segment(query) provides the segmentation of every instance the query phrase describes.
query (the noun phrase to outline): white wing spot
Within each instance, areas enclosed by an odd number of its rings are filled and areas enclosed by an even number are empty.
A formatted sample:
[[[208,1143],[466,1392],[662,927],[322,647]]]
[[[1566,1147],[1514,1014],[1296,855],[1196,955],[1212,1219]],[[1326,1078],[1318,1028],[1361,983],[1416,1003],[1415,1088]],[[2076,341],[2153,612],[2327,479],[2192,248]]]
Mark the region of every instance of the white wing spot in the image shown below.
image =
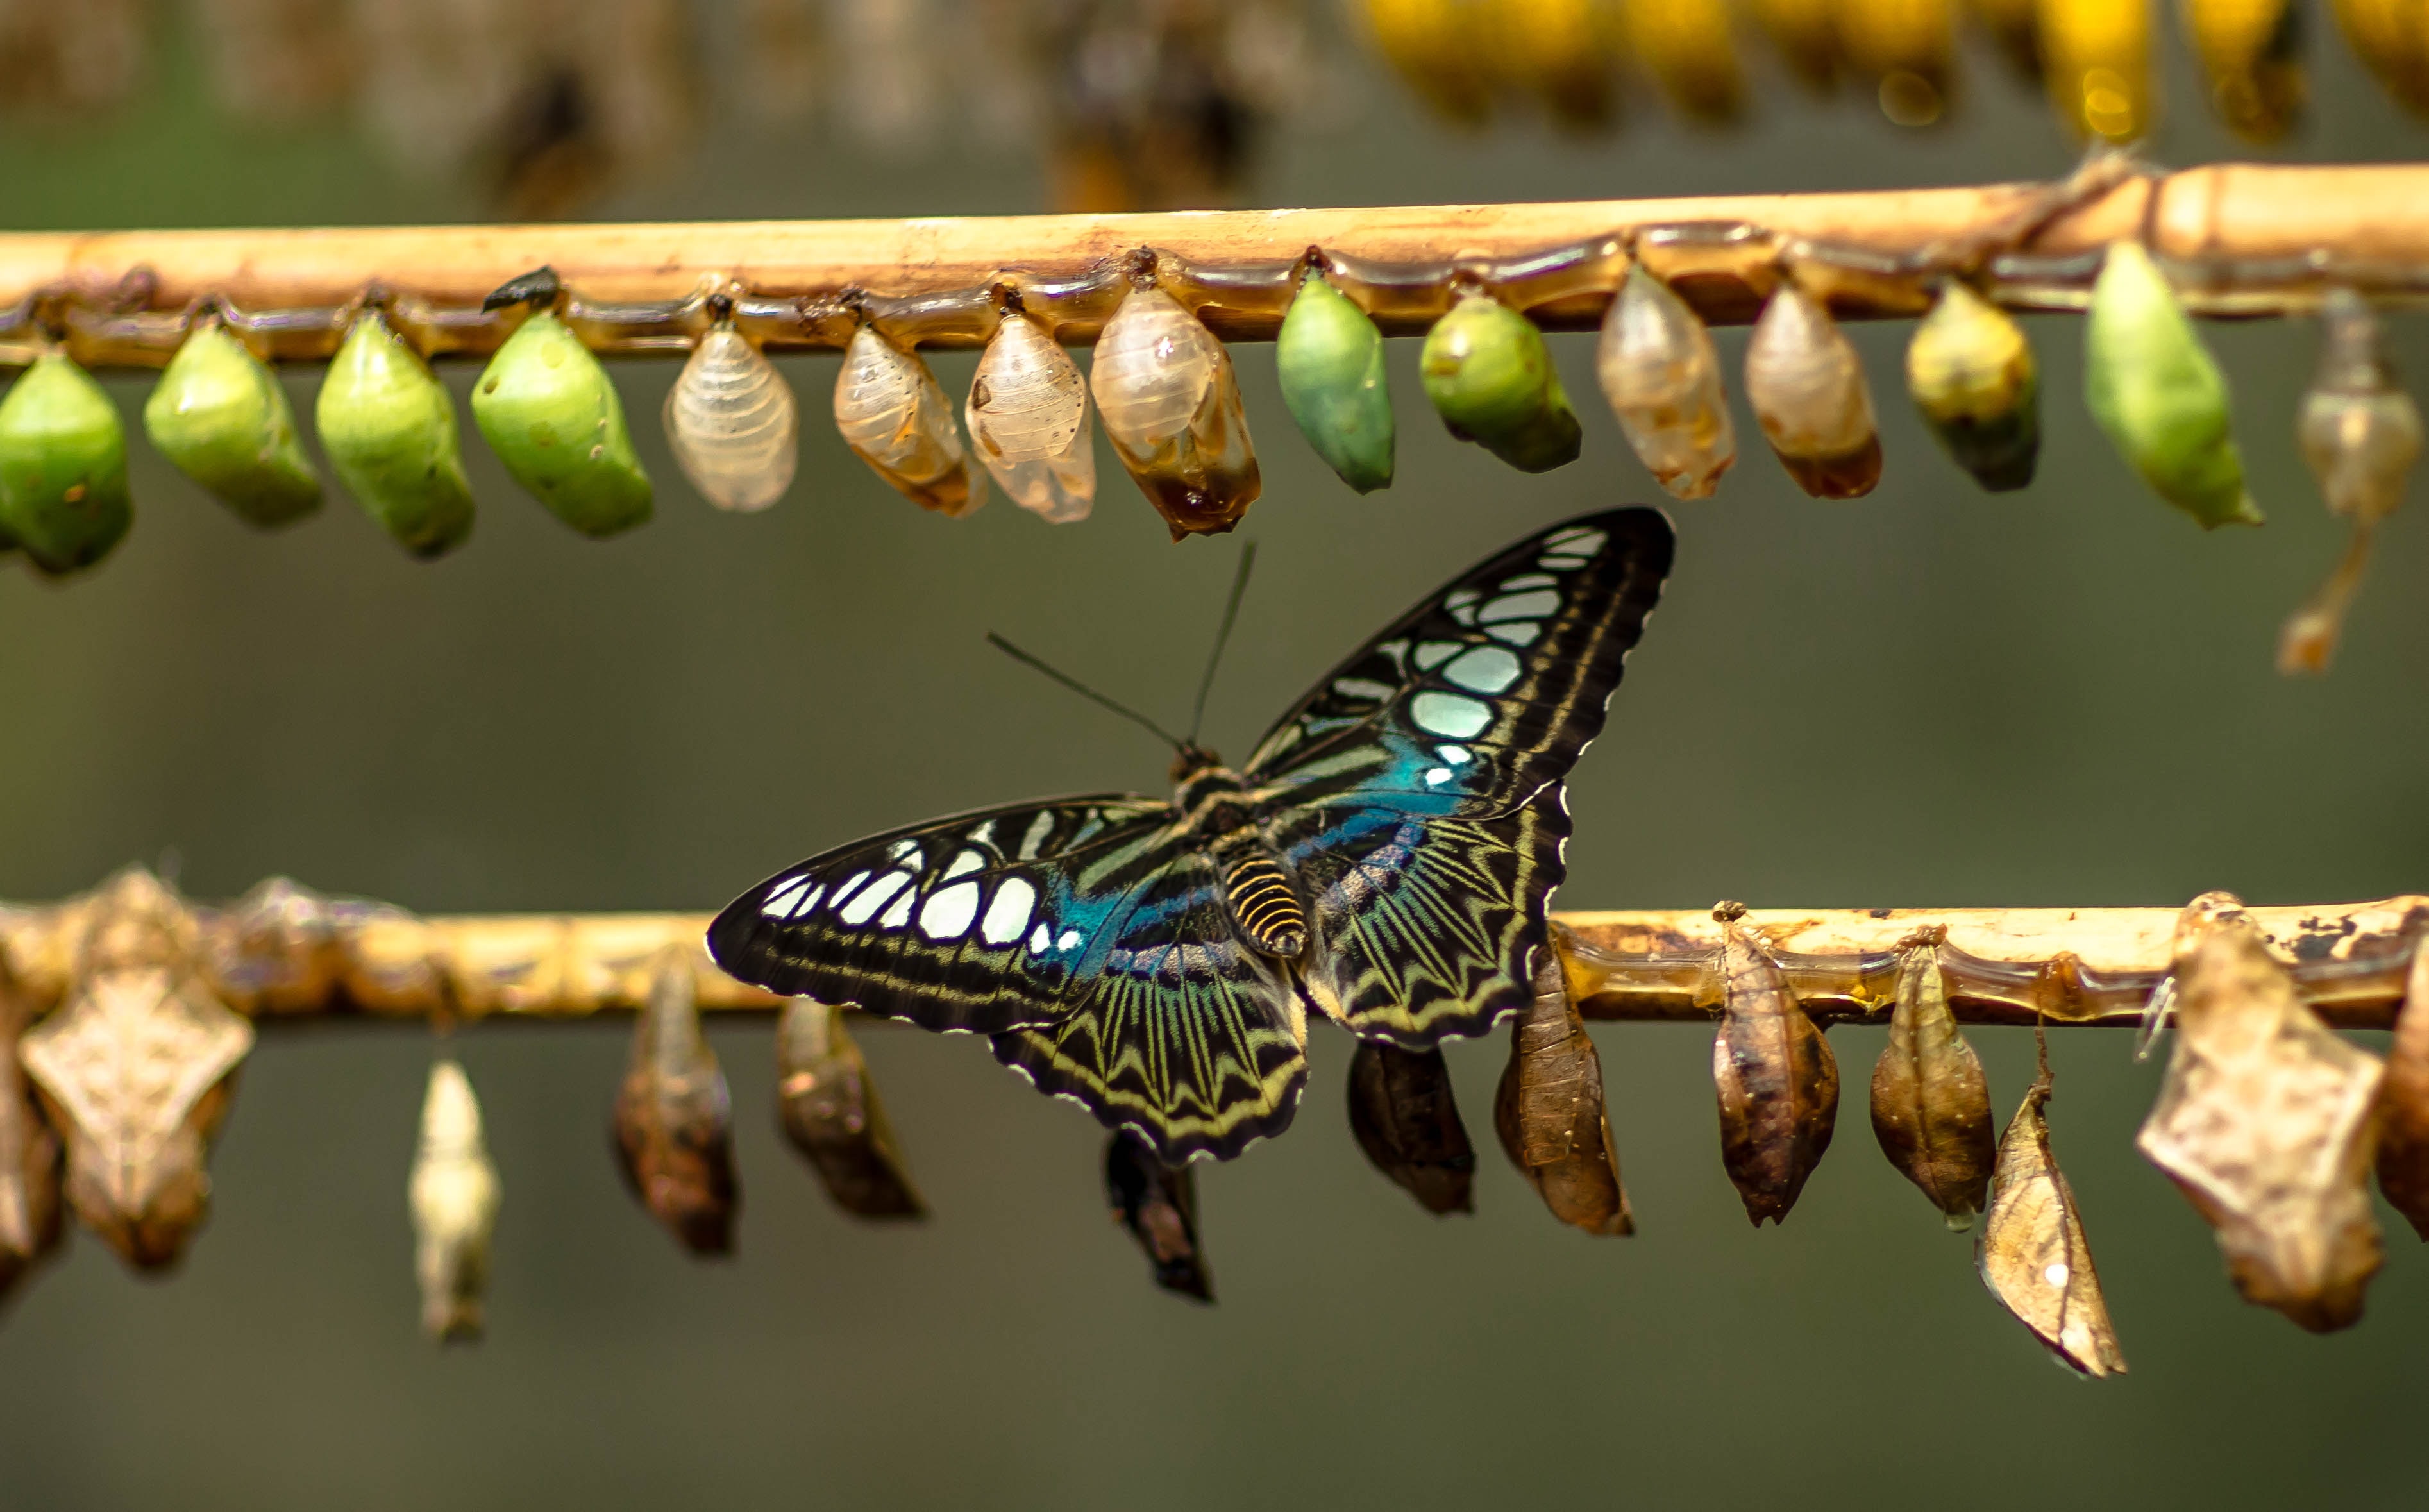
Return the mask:
[[[905,864],[916,871],[924,864],[924,854],[917,843],[908,840],[895,842],[888,849],[888,860]]]
[[[2071,1274],[2069,1266],[2061,1261],[2048,1266],[2043,1273],[2045,1281],[2052,1287],[2062,1288],[2066,1285]]]
[[[1543,627],[1540,621],[1521,620],[1493,625],[1485,628],[1485,633],[1496,640],[1522,648],[1531,646],[1542,634]]]
[[[881,929],[897,929],[906,927],[911,919],[913,908],[917,899],[917,889],[905,887],[876,922]]]
[[[1576,570],[1587,565],[1588,558],[1553,553],[1539,557],[1538,566],[1548,572],[1562,573]]]
[[[1575,527],[1556,534],[1546,538],[1544,544],[1546,550],[1589,556],[1598,553],[1607,543],[1608,536],[1601,531],[1585,527]]]
[[[1029,947],[1031,953],[1041,955],[1048,951],[1051,944],[1051,931],[1048,922],[1041,922],[1036,925],[1030,937]]]
[[[1557,587],[1557,579],[1547,574],[1536,573],[1520,575],[1504,581],[1499,586],[1499,591],[1506,594],[1527,590]]]
[[[1420,671],[1429,671],[1458,652],[1462,648],[1462,642],[1428,642],[1420,645],[1415,653],[1414,664]]]
[[[884,874],[838,909],[838,919],[847,926],[858,927],[864,924],[891,899],[913,882],[914,875],[904,870]]]
[[[861,886],[870,879],[872,872],[863,871],[854,874],[839,885],[828,900],[831,905],[839,911]]]
[[[1057,949],[1066,951],[1077,947],[1082,941],[1083,937],[1079,931],[1066,929],[1058,936],[1055,945]]]
[[[1444,667],[1444,676],[1452,682],[1475,692],[1485,694],[1500,694],[1515,683],[1521,673],[1520,662],[1512,652],[1497,646],[1479,646],[1466,651]]]
[[[1017,941],[1029,921],[1036,892],[1030,882],[1020,877],[1012,877],[1002,881],[990,903],[981,926],[981,938],[986,944],[1000,946]]]
[[[1472,753],[1466,748],[1456,745],[1446,744],[1437,748],[1438,759],[1453,766],[1462,765],[1474,759]]]
[[[1483,607],[1479,617],[1486,623],[1520,619],[1541,619],[1555,614],[1560,607],[1559,594],[1548,589],[1498,597]]]
[[[1051,812],[1042,810],[1034,815],[1017,851],[1019,859],[1034,859],[1052,828],[1053,818]]]
[[[967,931],[977,915],[980,896],[980,884],[974,880],[960,882],[933,893],[919,910],[918,927],[930,939],[940,941],[958,937]]]
[[[981,870],[986,865],[987,858],[983,853],[974,848],[966,848],[958,853],[941,876],[940,880],[949,880]]]
[[[1345,677],[1334,680],[1331,691],[1344,698],[1380,702],[1390,699],[1396,690],[1388,684],[1363,678]]]
[[[1433,767],[1425,774],[1424,781],[1429,787],[1437,787],[1450,781],[1454,775],[1447,767]]]
[[[1491,708],[1479,700],[1457,695],[1428,691],[1419,694],[1412,702],[1411,715],[1418,726],[1433,734],[1461,739],[1474,737],[1486,728],[1492,717]]]
[[[763,901],[761,912],[766,917],[790,917],[794,911],[794,906],[812,886],[811,878],[801,877],[793,879],[770,895]]]

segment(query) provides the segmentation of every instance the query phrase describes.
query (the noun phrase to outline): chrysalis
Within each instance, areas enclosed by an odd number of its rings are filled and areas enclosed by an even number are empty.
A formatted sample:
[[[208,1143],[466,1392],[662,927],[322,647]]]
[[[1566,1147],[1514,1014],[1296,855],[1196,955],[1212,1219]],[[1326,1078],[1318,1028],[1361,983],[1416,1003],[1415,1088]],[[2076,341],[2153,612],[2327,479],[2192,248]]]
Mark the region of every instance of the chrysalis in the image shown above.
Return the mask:
[[[1794,76],[1809,89],[1826,92],[1834,83],[1839,65],[1838,47],[1832,13],[1833,0],[1752,0],[1750,8]]]
[[[655,963],[649,1000],[636,1023],[628,1069],[614,1105],[613,1130],[626,1182],[644,1205],[689,1251],[704,1257],[727,1254],[733,1247],[732,1226],[738,1199],[731,1158],[730,1100],[724,1076],[702,1032],[697,1005],[693,952],[686,946],[669,946]]]
[[[1971,0],[1968,8],[2003,55],[2010,70],[2023,80],[2039,81],[2042,75],[2037,17],[2038,0]]]
[[[634,452],[620,398],[605,370],[544,302],[502,345],[473,389],[471,407],[480,431],[512,477],[564,522],[587,536],[605,538],[647,522],[653,512],[653,488]],[[543,271],[512,282],[489,297],[491,305],[554,299],[557,289],[554,275]]]
[[[1694,122],[1725,124],[1738,118],[1743,104],[1743,83],[1731,35],[1729,8],[1725,0],[1623,0],[1622,15],[1628,49],[1653,75],[1676,111]]]
[[[1480,125],[1492,112],[1488,75],[1481,66],[1480,42],[1473,0],[1363,0],[1366,27],[1377,46],[1407,83],[1444,118],[1464,124]]]
[[[1679,499],[1710,498],[1735,459],[1734,433],[1724,393],[1720,365],[1709,330],[1684,301],[1644,267],[1632,263],[1601,327],[1595,364],[1600,384],[1632,450],[1664,489]]]
[[[1305,438],[1344,482],[1361,494],[1390,486],[1394,474],[1396,428],[1384,370],[1382,336],[1366,313],[1331,285],[1320,265],[1311,265],[1295,293],[1276,339],[1277,369],[1285,403]]]
[[[779,1110],[783,1131],[814,1167],[832,1200],[847,1212],[873,1220],[923,1218],[927,1210],[910,1179],[862,1054],[844,1027],[842,1010],[801,996],[787,1002],[779,1023],[777,1048]]]
[[[1635,1231],[1608,1123],[1598,1056],[1569,994],[1559,952],[1547,946],[1536,966],[1533,1001],[1512,1023],[1511,1053],[1496,1090],[1494,1123],[1505,1152],[1560,1222],[1593,1235],[1624,1236]]]
[[[1925,422],[1958,463],[1988,491],[2008,491],[2026,487],[2034,473],[2040,437],[2038,372],[2034,353],[2020,324],[1960,280],[1944,286],[1929,313],[1918,325],[1906,356],[1909,390]]]
[[[2355,55],[2397,101],[2418,115],[2429,115],[2429,18],[2407,0],[2331,0],[2338,25]]]
[[[1104,1162],[1105,1189],[1114,1218],[1133,1237],[1150,1261],[1156,1286],[1209,1303],[1214,1301],[1208,1269],[1197,1232],[1193,1168],[1164,1166],[1149,1146],[1127,1130],[1116,1130],[1109,1137]]]
[[[1556,123],[1572,129],[1594,129],[1610,125],[1616,110],[1616,74],[1621,43],[1611,8],[1602,0],[1523,0],[1493,6],[1483,38],[1503,76],[1539,98]]]
[[[427,1337],[440,1342],[478,1339],[484,1331],[484,1302],[490,1245],[502,1192],[485,1144],[480,1109],[467,1076],[454,1059],[440,1059],[432,1064],[421,1111],[417,1151],[408,1184],[409,1206],[416,1237],[416,1274],[421,1299],[421,1327]]]
[[[1090,387],[1108,437],[1141,489],[1165,519],[1174,542],[1194,534],[1225,534],[1232,530],[1261,492],[1262,482],[1231,359],[1221,342],[1164,289],[1134,281],[1134,286],[1099,337],[1090,372]]]
[[[692,485],[716,507],[739,513],[765,510],[785,494],[794,478],[798,457],[797,403],[787,383],[759,349],[737,332],[730,319],[719,319],[700,340],[665,401],[663,419],[671,452]]]
[[[1349,1072],[1348,1107],[1352,1136],[1374,1167],[1405,1190],[1429,1213],[1472,1212],[1473,1149],[1458,1113],[1446,1061],[1439,1048],[1417,1053],[1385,1043],[1360,1041]]]
[[[97,564],[124,536],[133,520],[125,470],[125,436],[117,410],[100,386],[62,352],[47,351],[18,378],[0,405],[0,524],[41,571],[58,576]]]
[[[2246,490],[2242,463],[2231,436],[2227,386],[2214,361],[2202,345],[2166,276],[2139,242],[2122,241],[2110,245],[2093,290],[2086,336],[2086,397],[2090,407],[2123,455],[2162,499],[2193,516],[2206,529],[2228,523],[2260,524],[2263,518]]]
[[[1869,494],[1881,474],[1882,457],[1869,389],[1859,355],[1824,307],[1792,284],[1784,284],[1766,304],[1753,329],[1745,357],[1746,396],[1775,453],[1802,490],[1815,498],[1844,499]]]
[[[2212,892],[2189,904],[2177,927],[2173,965],[2177,986],[2173,1050],[2157,1101],[2137,1137],[2138,1147],[2177,1184],[2214,1230],[2239,1290],[2250,1302],[2272,1307],[2314,1333],[2337,1330],[2358,1321],[2367,1286],[2384,1259],[2367,1189],[2382,1067],[2377,1058],[2337,1036],[2297,996],[2291,977],[2232,895]]]
[[[1545,472],[1577,460],[1582,435],[1541,332],[1524,316],[1479,288],[1469,288],[1430,330],[1421,350],[1420,370],[1426,392],[1454,436],[1478,443],[1521,471]]]
[[[2147,136],[2156,116],[2156,88],[2153,70],[2153,7],[2149,0],[2041,0],[2037,8],[2037,41],[2046,85],[2054,109],[2077,132],[2122,144]]]
[[[1916,127],[1937,123],[1948,108],[1954,71],[1954,0],[1838,0],[1833,7],[1833,30],[1851,71],[1874,82],[1877,105],[1886,118],[1900,126]]]
[[[96,896],[75,960],[75,986],[65,1004],[25,1036],[18,1057],[42,1097],[47,1116],[68,1142],[67,1196],[80,1218],[134,1267],[152,1271],[173,1265],[207,1215],[209,1198],[208,1148],[232,1097],[234,1074],[254,1043],[253,1025],[217,1001],[193,965],[193,921],[174,894],[138,867],[121,874]]]
[[[2248,140],[2265,143],[2282,139],[2301,112],[2306,90],[2299,53],[2302,28],[2293,0],[2181,0],[2183,28],[2208,77],[2212,105],[2230,128]]]
[[[965,419],[973,447],[994,479],[1016,502],[1053,524],[1085,519],[1092,510],[1097,473],[1086,382],[1074,361],[1040,322],[1016,308],[1007,308],[980,359],[966,405]]]
[[[419,354],[393,331],[376,308],[357,315],[317,398],[317,421],[321,441],[342,484],[371,516],[415,557],[432,558],[454,548],[470,536],[475,505],[462,467],[454,401]]]
[[[1827,1148],[1834,1129],[1840,1083],[1834,1056],[1821,1032],[1806,1013],[1778,967],[1742,924],[1743,905],[1724,903],[1713,911],[1725,929],[1722,961],[1723,1018],[1713,1046],[1713,1071],[1719,1102],[1724,1163],[1753,1224],[1782,1222]]]
[[[2379,1097],[2376,1171],[2382,1195],[2404,1215],[2424,1241],[2429,1241],[2429,936],[2413,945],[2404,996],[2388,1052]]]
[[[26,1273],[58,1246],[63,1232],[61,1192],[62,1145],[44,1115],[18,1059],[20,1044],[34,1020],[34,1005],[9,977],[5,961],[0,961],[0,1299],[4,1299]]]
[[[2421,417],[2410,396],[2402,388],[2384,352],[2377,319],[2368,304],[2349,288],[2336,288],[2323,301],[2322,348],[2311,386],[2303,402],[2298,431],[2302,450],[2332,513],[2349,521],[2353,530],[2345,551],[2330,576],[2284,626],[2279,642],[2278,669],[2287,674],[2325,671],[2361,580],[2377,526],[2401,504],[2423,439]]]
[[[864,322],[848,344],[834,398],[835,421],[846,443],[888,484],[923,508],[952,518],[965,517],[984,503],[984,478],[971,474],[945,394],[922,360]]]
[[[1944,928],[1935,936],[1912,941],[1904,951],[1888,1041],[1872,1076],[1870,1108],[1873,1126],[1885,1156],[1938,1207],[1951,1230],[1965,1231],[1982,1210],[1994,1161],[1991,1104],[1982,1067],[1951,1011],[1939,953]]]
[[[2053,1090],[2043,1041],[2038,1075],[2000,1142],[1987,1222],[1977,1245],[1977,1268],[1986,1287],[2064,1366],[2086,1377],[2099,1378],[2127,1370],[2107,1310],[2071,1186],[2055,1161],[2044,1109]]]
[[[249,523],[267,530],[290,523],[319,509],[322,486],[304,453],[285,390],[270,369],[213,316],[198,324],[181,345],[144,405],[145,430],[154,446],[187,476]]]

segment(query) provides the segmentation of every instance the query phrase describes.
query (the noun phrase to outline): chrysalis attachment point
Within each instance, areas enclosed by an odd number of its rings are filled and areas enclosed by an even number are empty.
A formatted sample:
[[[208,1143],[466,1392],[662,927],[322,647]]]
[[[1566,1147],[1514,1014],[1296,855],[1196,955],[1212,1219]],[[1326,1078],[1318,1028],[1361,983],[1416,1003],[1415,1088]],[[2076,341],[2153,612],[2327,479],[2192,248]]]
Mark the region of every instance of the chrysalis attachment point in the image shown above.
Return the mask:
[[[132,522],[124,425],[107,392],[61,350],[45,351],[15,382],[0,404],[0,533],[13,538],[39,570],[57,577],[96,565],[124,537]]]
[[[1713,911],[1726,929],[1721,961],[1722,1021],[1713,1046],[1713,1071],[1719,1104],[1724,1163],[1753,1224],[1782,1223],[1831,1142],[1840,1091],[1834,1054],[1767,951],[1742,924],[1743,905],[1724,903]]]
[[[1633,452],[1666,491],[1679,499],[1710,498],[1735,459],[1735,440],[1716,351],[1706,324],[1674,291],[1642,266],[1631,264],[1601,327],[1595,366],[1601,387]]]
[[[778,1026],[777,1064],[780,1122],[785,1136],[812,1165],[832,1201],[846,1212],[867,1219],[919,1219],[927,1210],[907,1172],[862,1053],[845,1028],[842,1011],[802,996],[787,1001]]]
[[[628,1068],[614,1105],[613,1128],[620,1167],[633,1192],[687,1250],[699,1256],[721,1256],[733,1250],[733,1219],[739,1200],[731,1159],[730,1099],[725,1078],[701,1029],[694,976],[698,951],[687,945],[668,945],[654,962],[650,995],[636,1024]]]
[[[2124,458],[2163,500],[2190,515],[2206,529],[2231,523],[2260,524],[2264,518],[2247,492],[2241,460],[2232,437],[2227,386],[2213,358],[2204,348],[2166,275],[2139,242],[2120,241],[2109,246],[2092,294],[2086,334],[2086,398],[2090,408]]]
[[[1447,1065],[1440,1048],[1413,1052],[1384,1042],[1361,1041],[1352,1056],[1347,1099],[1351,1133],[1375,1169],[1405,1190],[1430,1214],[1472,1213],[1473,1149],[1458,1112]]]
[[[1952,1013],[1938,952],[1946,929],[1912,942],[1904,952],[1887,1044],[1875,1067],[1869,1106],[1875,1137],[1889,1160],[1934,1204],[1953,1231],[1966,1231],[1983,1208],[1995,1159],[1991,1109],[1982,1066]]]
[[[1149,1260],[1157,1287],[1210,1304],[1215,1299],[1197,1229],[1193,1167],[1165,1167],[1144,1141],[1125,1130],[1116,1130],[1109,1137],[1104,1160],[1104,1186],[1114,1218],[1133,1237]]]
[[[1165,518],[1175,543],[1190,534],[1230,533],[1262,492],[1262,481],[1231,358],[1218,339],[1169,293],[1151,286],[1132,288],[1099,337],[1090,372],[1090,389],[1108,436],[1131,475]]]
[[[1976,1266],[1986,1288],[2061,1364],[2079,1374],[2096,1380],[2127,1369],[2107,1309],[2072,1188],[2055,1159],[2044,1109],[2053,1091],[2043,1041],[2039,1073],[2000,1142],[1987,1219],[1977,1244]]]
[[[1814,498],[1845,499],[1869,494],[1880,477],[1883,462],[1869,388],[1858,353],[1822,304],[1792,284],[1783,284],[1766,304],[1754,327],[1744,359],[1746,396],[1776,455],[1801,489]]]
[[[997,483],[1016,503],[1053,524],[1084,520],[1092,511],[1097,476],[1087,383],[1075,362],[1039,321],[1016,309],[1006,309],[981,357],[965,407],[965,420],[973,449]]]
[[[143,421],[151,443],[185,475],[253,526],[266,530],[295,522],[320,508],[322,487],[304,452],[284,387],[267,366],[212,315],[200,321],[182,343],[146,402]]]
[[[438,1342],[478,1339],[485,1330],[484,1301],[494,1224],[501,1199],[501,1185],[484,1142],[481,1112],[468,1077],[454,1059],[439,1059],[431,1067],[421,1110],[417,1151],[408,1183],[409,1207],[416,1237],[416,1274],[421,1299],[421,1330]]]
[[[896,344],[869,324],[862,323],[847,346],[834,398],[834,419],[845,441],[883,480],[922,508],[957,519],[969,514],[984,503],[984,477],[971,473],[947,398],[925,363],[913,352]]]
[[[341,483],[369,515],[413,555],[430,559],[459,546],[471,533],[475,505],[461,463],[457,421],[452,398],[420,355],[396,334],[377,309],[366,309],[356,317],[322,384],[315,411],[320,439]]]
[[[1944,286],[1928,315],[1918,325],[1906,358],[1909,391],[1925,421],[1951,454],[1987,491],[2009,491],[2029,485],[2035,469],[2040,438],[2038,373],[2034,353],[2020,324],[1963,282],[1952,281]]]
[[[1495,1126],[1506,1155],[1559,1221],[1594,1236],[1627,1236],[1635,1230],[1608,1122],[1598,1055],[1569,994],[1560,947],[1546,945],[1538,961],[1532,1002],[1512,1022],[1510,1056],[1496,1088]]]
[[[794,394],[773,364],[727,320],[720,320],[702,336],[667,396],[662,416],[670,449],[686,478],[714,507],[735,512],[756,512],[769,507],[785,493],[794,479],[798,457],[798,419]]]

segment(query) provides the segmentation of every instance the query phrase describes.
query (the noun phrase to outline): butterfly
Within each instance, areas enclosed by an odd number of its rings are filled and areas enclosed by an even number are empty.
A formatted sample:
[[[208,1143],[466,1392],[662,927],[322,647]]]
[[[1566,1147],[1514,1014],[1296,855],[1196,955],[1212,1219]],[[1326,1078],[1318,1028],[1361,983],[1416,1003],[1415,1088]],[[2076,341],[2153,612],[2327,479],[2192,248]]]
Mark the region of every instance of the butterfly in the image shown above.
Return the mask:
[[[1628,507],[1582,517],[1529,536],[1460,575],[1376,635],[1302,697],[1235,771],[1192,741],[1178,741],[1171,798],[1103,793],[989,808],[887,832],[811,857],[744,893],[711,924],[707,945],[721,968],[746,982],[944,1031],[987,1035],[998,1060],[1115,1128],[1131,1129],[1168,1164],[1230,1157],[1289,1126],[1306,1077],[1310,1011],[1364,1038],[1424,1051],[1446,1038],[1481,1034],[1526,1003],[1570,828],[1562,783],[1595,735],[1670,567],[1674,534],[1659,511]]]

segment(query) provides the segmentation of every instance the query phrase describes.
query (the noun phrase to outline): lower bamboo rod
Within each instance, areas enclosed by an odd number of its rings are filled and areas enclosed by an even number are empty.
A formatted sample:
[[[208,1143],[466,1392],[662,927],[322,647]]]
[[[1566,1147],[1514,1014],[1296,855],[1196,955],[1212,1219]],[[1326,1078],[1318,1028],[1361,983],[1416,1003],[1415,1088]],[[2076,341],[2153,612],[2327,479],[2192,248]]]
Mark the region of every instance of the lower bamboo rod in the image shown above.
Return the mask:
[[[699,1004],[705,1011],[771,1011],[783,1000],[724,976],[701,948],[707,914],[650,913],[417,916],[382,904],[324,897],[276,879],[223,909],[183,907],[176,931],[216,994],[229,1006],[265,1020],[332,1015],[559,1020],[633,1010],[646,998],[659,952],[677,942],[695,951]],[[2132,1026],[2168,972],[2176,908],[1754,911],[1744,920],[1777,961],[1809,1012],[1825,1022],[1886,1020],[1901,948],[1924,929],[1945,929],[1941,960],[1958,1017],[1971,1023]],[[1570,912],[1554,916],[1575,995],[1587,1017],[1610,1020],[1702,1020],[1717,1003],[1720,926],[1706,911]],[[2402,1004],[2408,957],[2429,927],[2429,896],[2406,895],[2371,903],[2249,909],[2307,1002],[2334,1025],[2385,1029]],[[119,882],[52,908],[0,907],[0,963],[36,1002],[58,1002],[73,985],[84,943],[108,928],[110,898],[130,895]]]

